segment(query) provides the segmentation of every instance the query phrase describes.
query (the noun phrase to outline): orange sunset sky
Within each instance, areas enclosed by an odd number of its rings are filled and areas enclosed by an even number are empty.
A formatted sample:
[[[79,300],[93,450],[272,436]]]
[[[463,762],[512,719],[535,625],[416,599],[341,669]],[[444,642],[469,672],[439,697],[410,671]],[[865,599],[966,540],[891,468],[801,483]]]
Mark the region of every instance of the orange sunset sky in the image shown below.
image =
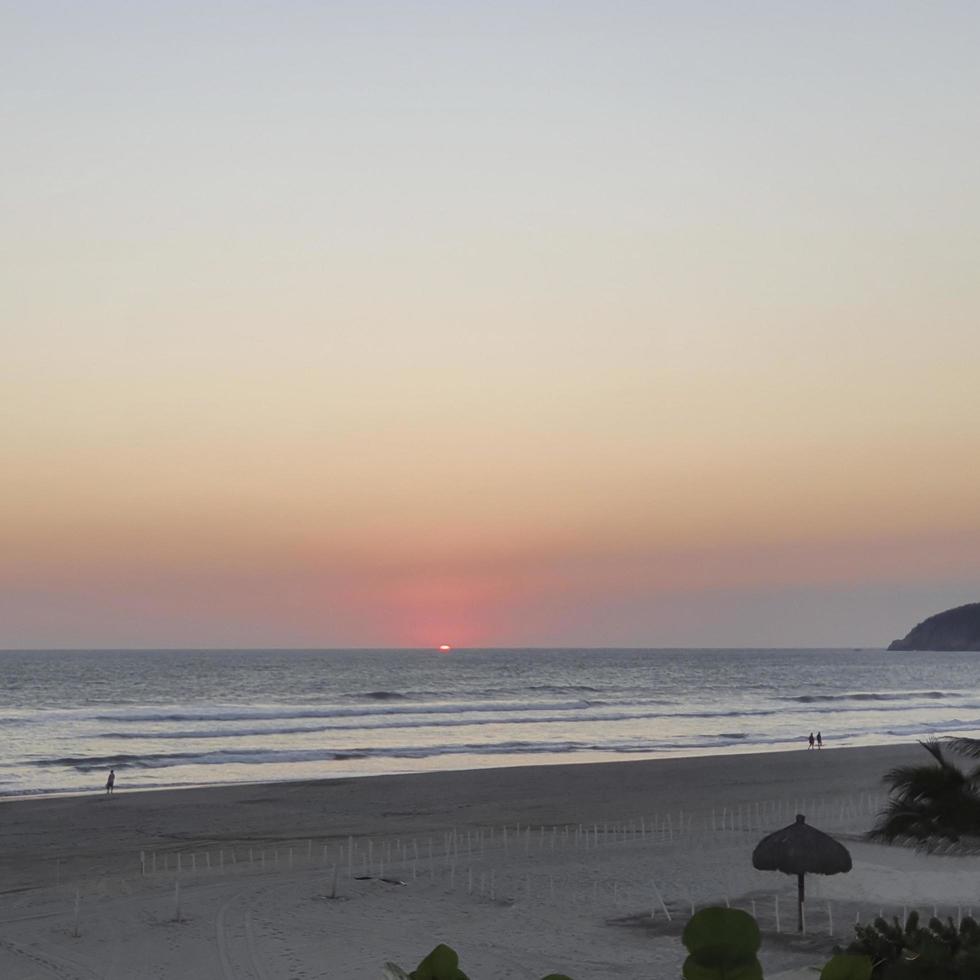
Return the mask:
[[[0,647],[571,645],[664,646],[882,645],[941,607],[980,599],[980,113],[980,6],[968,3],[364,3],[5,4],[0,11],[4,151],[0,159],[0,391],[3,470],[0,518]]]

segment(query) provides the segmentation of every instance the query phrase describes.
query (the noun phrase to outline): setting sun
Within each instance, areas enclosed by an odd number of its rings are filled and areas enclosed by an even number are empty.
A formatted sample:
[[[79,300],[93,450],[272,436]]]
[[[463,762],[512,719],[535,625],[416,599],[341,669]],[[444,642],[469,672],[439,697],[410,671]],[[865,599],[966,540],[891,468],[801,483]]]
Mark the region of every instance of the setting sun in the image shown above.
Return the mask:
[[[449,644],[444,643],[438,647],[439,651],[444,652],[450,652],[452,648]]]

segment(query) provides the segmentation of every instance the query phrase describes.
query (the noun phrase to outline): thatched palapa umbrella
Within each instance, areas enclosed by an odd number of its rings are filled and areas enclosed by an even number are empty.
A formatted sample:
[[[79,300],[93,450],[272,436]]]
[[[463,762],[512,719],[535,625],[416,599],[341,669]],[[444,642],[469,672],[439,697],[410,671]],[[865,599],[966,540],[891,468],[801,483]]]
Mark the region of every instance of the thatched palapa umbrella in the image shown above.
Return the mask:
[[[804,815],[797,815],[794,823],[763,838],[752,852],[752,865],[759,870],[776,870],[788,874],[796,875],[798,879],[798,931],[803,931],[804,876],[807,872],[828,875],[849,872],[853,866],[849,851],[841,844],[828,835],[806,824]]]

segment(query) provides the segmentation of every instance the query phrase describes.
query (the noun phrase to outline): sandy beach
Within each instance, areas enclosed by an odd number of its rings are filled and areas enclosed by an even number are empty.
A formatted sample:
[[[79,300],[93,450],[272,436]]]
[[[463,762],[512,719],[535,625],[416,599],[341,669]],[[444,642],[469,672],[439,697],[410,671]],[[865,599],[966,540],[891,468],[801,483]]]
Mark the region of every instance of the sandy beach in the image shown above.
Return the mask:
[[[980,862],[928,857],[859,841],[881,801],[881,775],[891,766],[919,759],[922,750],[909,746],[469,771],[126,794],[124,773],[112,800],[101,794],[0,803],[0,976],[14,980],[81,978],[378,978],[387,959],[411,968],[439,940],[452,944],[472,977],[537,978],[557,969],[577,979],[677,977],[683,957],[678,935],[691,908],[726,902],[755,912],[766,934],[762,956],[768,975],[821,962],[855,921],[917,905],[955,915],[980,906]],[[750,851],[762,835],[790,822],[797,811],[847,844],[856,862],[852,874],[809,882],[807,936],[793,935],[795,880],[751,869]]]

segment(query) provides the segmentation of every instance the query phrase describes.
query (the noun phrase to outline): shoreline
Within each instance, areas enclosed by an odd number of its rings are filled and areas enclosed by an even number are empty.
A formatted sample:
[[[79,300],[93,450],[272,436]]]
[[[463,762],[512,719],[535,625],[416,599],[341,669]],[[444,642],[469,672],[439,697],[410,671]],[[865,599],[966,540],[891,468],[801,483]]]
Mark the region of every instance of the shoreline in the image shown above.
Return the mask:
[[[120,790],[130,796],[140,793],[181,792],[201,790],[218,790],[249,786],[281,786],[296,782],[304,784],[352,779],[363,780],[423,776],[432,774],[495,771],[512,769],[569,767],[661,762],[700,759],[731,759],[764,755],[784,755],[807,749],[805,741],[800,738],[792,742],[731,744],[722,752],[707,752],[696,749],[683,749],[630,753],[593,751],[576,758],[574,753],[543,753],[524,756],[517,755],[497,765],[492,761],[479,764],[374,772],[339,767],[335,764],[354,760],[331,760],[328,764],[335,766],[335,773],[308,778],[296,777],[277,780],[251,779],[137,786],[130,790],[125,790],[125,778],[128,771],[141,772],[145,770],[117,769]],[[95,785],[86,789],[59,789],[11,792],[0,791],[0,803],[37,801],[98,795],[101,787]],[[905,739],[915,735],[861,745],[841,745],[824,743],[823,752],[860,751],[875,749],[891,749],[909,744]],[[530,761],[515,761],[524,758]]]
[[[223,791],[228,789],[250,787],[286,787],[293,785],[329,784],[341,780],[407,779],[419,777],[528,769],[552,770],[566,767],[601,766],[687,762],[697,760],[734,760],[746,757],[781,756],[810,751],[823,754],[852,753],[892,750],[907,747],[912,743],[900,740],[864,745],[827,745],[826,740],[823,748],[808,750],[802,737],[799,744],[781,743],[787,747],[777,748],[768,745],[750,746],[732,746],[728,752],[701,753],[692,749],[659,754],[631,753],[616,753],[614,758],[564,758],[559,762],[510,762],[498,765],[469,765],[412,771],[384,772],[341,772],[316,778],[296,778],[276,780],[254,779],[222,782],[140,786],[126,791],[124,779],[127,769],[117,770],[117,789],[128,798],[146,794]],[[40,802],[54,799],[87,798],[102,795],[104,788],[94,786],[87,790],[26,791],[17,793],[0,793],[0,805],[16,802]]]

